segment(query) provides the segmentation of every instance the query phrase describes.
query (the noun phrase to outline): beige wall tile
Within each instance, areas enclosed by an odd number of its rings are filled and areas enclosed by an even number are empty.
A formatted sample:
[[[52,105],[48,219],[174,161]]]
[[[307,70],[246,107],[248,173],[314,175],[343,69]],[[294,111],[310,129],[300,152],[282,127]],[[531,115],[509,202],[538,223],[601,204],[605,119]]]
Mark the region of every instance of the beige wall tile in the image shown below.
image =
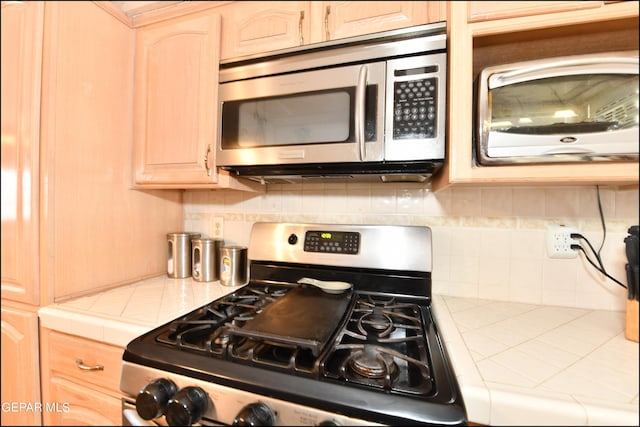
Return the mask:
[[[252,223],[259,221],[393,224],[430,226],[433,233],[433,292],[452,296],[479,297],[535,304],[565,305],[578,307],[623,310],[626,299],[625,289],[599,274],[581,255],[574,259],[564,260],[550,259],[546,251],[547,225],[561,223],[574,226],[598,249],[604,234],[598,211],[596,187],[526,187],[450,188],[434,194],[426,187],[413,183],[396,183],[380,185],[332,183],[271,185],[263,195],[230,190],[216,191],[186,191],[184,195],[185,227],[207,234],[213,216],[223,216],[225,242],[248,245]],[[626,284],[624,266],[627,262],[623,242],[629,226],[638,224],[638,189],[599,188],[605,218],[606,237],[601,256],[610,275]]]

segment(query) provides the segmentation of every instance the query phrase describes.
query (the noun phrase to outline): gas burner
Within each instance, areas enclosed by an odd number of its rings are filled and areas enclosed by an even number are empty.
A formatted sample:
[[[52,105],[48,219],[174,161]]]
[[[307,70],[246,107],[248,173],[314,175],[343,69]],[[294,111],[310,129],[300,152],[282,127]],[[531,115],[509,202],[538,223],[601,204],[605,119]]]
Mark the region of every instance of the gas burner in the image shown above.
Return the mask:
[[[398,368],[393,358],[390,354],[379,351],[377,347],[369,345],[364,345],[363,349],[354,351],[348,362],[350,367],[356,373],[366,378],[376,379],[383,378],[391,378],[397,375]]]
[[[394,327],[394,323],[390,316],[385,311],[379,307],[374,307],[371,311],[366,313],[358,320],[357,327],[360,332],[365,336],[368,336],[370,332],[377,334],[377,336],[382,337],[388,336]]]
[[[230,337],[229,334],[223,333],[222,333],[212,339],[212,345],[218,347],[223,347],[227,345],[229,341]]]
[[[366,298],[359,301],[359,304],[366,306],[381,306],[385,307],[393,305],[397,298],[393,296],[385,298],[381,296],[376,296],[368,295]]]

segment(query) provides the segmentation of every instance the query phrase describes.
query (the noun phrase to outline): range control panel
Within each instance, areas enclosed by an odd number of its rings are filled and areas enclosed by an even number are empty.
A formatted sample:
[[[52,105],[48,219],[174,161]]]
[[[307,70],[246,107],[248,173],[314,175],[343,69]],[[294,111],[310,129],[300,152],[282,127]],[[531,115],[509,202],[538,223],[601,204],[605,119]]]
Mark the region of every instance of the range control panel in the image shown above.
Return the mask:
[[[356,232],[328,231],[308,231],[305,233],[304,252],[318,252],[350,254],[356,254],[359,252],[360,238],[360,233]]]

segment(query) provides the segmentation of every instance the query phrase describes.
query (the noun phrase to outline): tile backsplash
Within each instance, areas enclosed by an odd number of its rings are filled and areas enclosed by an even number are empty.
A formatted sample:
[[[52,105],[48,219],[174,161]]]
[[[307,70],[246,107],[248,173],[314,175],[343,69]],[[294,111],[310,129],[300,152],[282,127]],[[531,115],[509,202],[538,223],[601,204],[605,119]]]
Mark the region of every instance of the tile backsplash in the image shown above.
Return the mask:
[[[223,217],[223,237],[226,243],[248,245],[251,224],[257,221],[417,225],[430,226],[433,233],[433,293],[445,295],[484,298],[528,303],[611,310],[625,310],[626,290],[593,268],[582,253],[575,259],[550,259],[546,251],[547,225],[564,224],[578,229],[599,252],[608,274],[626,285],[624,239],[630,226],[639,223],[638,188],[629,189],[599,188],[600,200],[605,220],[604,230],[599,213],[597,187],[476,187],[450,188],[434,193],[419,183],[362,184],[300,184],[270,185],[265,193],[249,193],[231,190],[215,191],[186,191],[184,197],[185,231],[196,231],[213,236],[213,217]],[[589,252],[588,245],[582,240],[583,247]]]

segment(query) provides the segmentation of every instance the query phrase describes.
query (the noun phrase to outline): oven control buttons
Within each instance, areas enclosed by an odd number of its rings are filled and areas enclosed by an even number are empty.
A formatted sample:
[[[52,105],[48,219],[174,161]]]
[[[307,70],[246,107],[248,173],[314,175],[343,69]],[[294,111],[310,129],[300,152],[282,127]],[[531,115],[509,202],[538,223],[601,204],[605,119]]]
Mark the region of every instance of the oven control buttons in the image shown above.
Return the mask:
[[[271,426],[275,424],[275,413],[265,403],[254,403],[246,406],[238,413],[233,422],[233,426]]]
[[[138,394],[136,400],[136,409],[141,418],[149,420],[162,416],[166,409],[167,404],[177,390],[177,386],[169,379],[160,378],[148,383]]]
[[[210,404],[210,400],[208,395],[201,387],[189,386],[180,389],[168,403],[166,411],[166,421],[169,426],[189,426],[199,421],[204,414],[208,409]]]

